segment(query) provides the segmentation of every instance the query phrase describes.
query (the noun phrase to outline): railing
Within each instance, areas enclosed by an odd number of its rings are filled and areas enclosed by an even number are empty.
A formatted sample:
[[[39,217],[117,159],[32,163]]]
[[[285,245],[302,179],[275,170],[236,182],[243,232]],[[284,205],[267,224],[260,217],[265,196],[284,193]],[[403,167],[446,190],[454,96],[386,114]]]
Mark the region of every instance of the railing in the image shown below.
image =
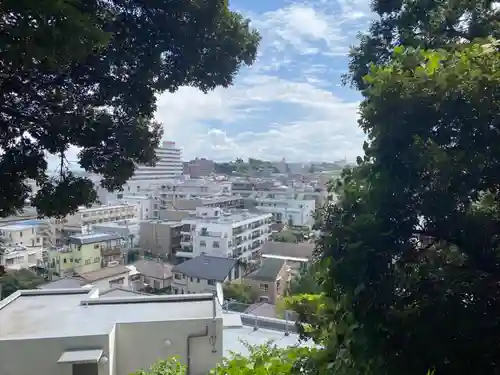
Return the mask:
[[[238,313],[240,314],[243,325],[252,326],[254,330],[261,328],[284,332],[286,336],[291,333],[297,333],[296,320],[296,315],[293,311],[285,310],[281,310],[276,306],[264,303],[246,304],[234,301],[227,301],[223,306],[224,311],[227,313]]]

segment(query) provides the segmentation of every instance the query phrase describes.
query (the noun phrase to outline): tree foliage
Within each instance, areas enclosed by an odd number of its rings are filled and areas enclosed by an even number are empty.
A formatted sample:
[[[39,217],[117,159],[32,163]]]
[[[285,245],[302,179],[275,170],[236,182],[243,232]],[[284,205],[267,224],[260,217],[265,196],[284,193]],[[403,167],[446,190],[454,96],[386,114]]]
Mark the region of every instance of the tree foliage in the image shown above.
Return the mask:
[[[43,284],[45,280],[29,270],[24,269],[13,271],[4,271],[0,265],[0,290],[1,292],[0,299],[6,298],[10,295],[19,290],[26,289],[35,289],[39,286]]]
[[[449,50],[427,50],[397,47],[390,62],[372,67],[365,79],[364,99],[360,108],[360,125],[368,135],[364,156],[354,170],[345,170],[339,191],[340,201],[325,211],[319,252],[328,269],[319,279],[325,291],[320,324],[315,327],[325,335],[324,341],[333,358],[344,355],[345,361],[335,361],[334,365],[347,372],[352,370],[382,374],[422,374],[433,368],[437,374],[497,373],[497,353],[500,347],[496,338],[500,333],[497,316],[500,306],[498,287],[500,280],[499,234],[500,224],[496,203],[500,192],[499,112],[500,108],[500,55],[497,42],[468,44]],[[338,339],[339,329],[344,335],[340,345]],[[308,322],[307,314],[303,311],[303,319]]]
[[[243,343],[248,353],[247,355],[232,353],[213,369],[211,370],[210,375],[316,375],[320,374],[314,362],[314,358],[318,352],[316,349],[307,348],[291,347],[285,349],[279,348],[271,342],[257,346],[253,346]],[[162,360],[152,365],[148,371],[142,370],[138,371],[131,375],[186,375],[188,368],[175,358],[165,360]]]
[[[74,211],[78,206],[91,204],[97,199],[91,181],[70,172],[65,155],[70,145],[80,148],[78,163],[85,170],[102,176],[101,186],[117,190],[132,176],[136,164],[151,164],[155,162],[155,150],[161,138],[163,128],[152,119],[156,108],[156,94],[167,91],[174,92],[181,86],[194,86],[205,92],[219,86],[226,87],[232,84],[235,75],[241,66],[251,64],[255,59],[259,36],[240,15],[227,9],[227,1],[168,1],[146,2],[139,0],[98,1],[94,0],[47,1],[5,0],[0,3],[0,72],[0,174],[3,178],[0,188],[0,217],[20,211],[29,197],[42,215],[60,216]],[[55,177],[51,176],[46,160],[46,154],[56,155],[60,163]],[[40,189],[36,195],[32,196],[25,179],[35,179]]]
[[[383,64],[391,60],[394,47],[401,46],[426,49],[453,48],[465,42],[471,42],[478,38],[484,38],[489,36],[500,37],[500,14],[495,1],[491,0],[463,0],[449,1],[427,0],[373,0],[372,9],[378,17],[371,25],[368,32],[360,34],[359,44],[350,51],[349,74],[345,77],[347,81],[360,90],[367,87],[362,78],[368,73],[371,64]]]
[[[257,301],[259,296],[252,288],[251,286],[243,283],[237,282],[228,283],[224,284],[223,289],[225,299],[233,300],[240,303],[247,304],[251,304]]]

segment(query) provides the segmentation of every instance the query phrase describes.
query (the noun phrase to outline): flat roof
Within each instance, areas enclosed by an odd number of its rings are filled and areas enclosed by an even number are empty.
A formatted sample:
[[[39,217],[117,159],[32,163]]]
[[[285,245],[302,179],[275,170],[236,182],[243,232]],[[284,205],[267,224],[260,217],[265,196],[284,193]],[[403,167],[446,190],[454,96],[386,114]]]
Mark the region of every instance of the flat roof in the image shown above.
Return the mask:
[[[79,244],[90,244],[99,242],[103,241],[107,241],[123,239],[122,235],[115,233],[92,233],[88,234],[74,235],[69,236],[69,242]]]
[[[10,296],[0,303],[0,340],[97,335],[109,334],[116,324],[124,323],[202,319],[212,319],[214,306],[212,294],[160,296],[114,297],[89,298],[92,291],[81,289],[61,289],[59,290],[33,290],[19,291]],[[222,318],[222,307],[215,302],[217,318]]]

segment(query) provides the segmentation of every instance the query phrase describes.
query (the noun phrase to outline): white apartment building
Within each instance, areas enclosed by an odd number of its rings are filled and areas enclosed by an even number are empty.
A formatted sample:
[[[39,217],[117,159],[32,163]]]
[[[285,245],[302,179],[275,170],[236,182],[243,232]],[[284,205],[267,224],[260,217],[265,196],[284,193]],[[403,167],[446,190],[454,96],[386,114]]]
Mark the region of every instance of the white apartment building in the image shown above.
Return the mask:
[[[43,260],[43,238],[39,229],[40,224],[38,220],[28,220],[9,225],[0,226],[0,244],[3,250],[3,255],[0,255],[0,264],[8,269],[27,269],[33,267],[42,266]]]
[[[182,249],[175,254],[180,258],[192,258],[204,254],[217,257],[232,257],[247,260],[253,259],[264,243],[268,242],[272,215],[265,213],[254,213],[244,210],[225,211],[217,207],[197,207],[195,217],[183,219],[182,235],[181,243]]]
[[[37,267],[43,267],[43,249],[41,246],[29,247],[21,245],[9,245],[3,247],[3,253],[0,257],[0,265],[12,270],[27,269]]]
[[[278,198],[270,198],[256,197],[252,199],[255,201],[256,207],[260,211],[272,214],[273,220],[278,223],[282,223],[294,226],[312,226],[314,223],[314,214],[316,206],[316,200],[302,200]]]
[[[121,203],[119,204],[114,204],[95,206],[90,208],[80,207],[76,213],[56,222],[56,224],[62,224],[65,231],[77,234],[91,232],[93,224],[113,222],[128,219],[133,219],[137,218],[137,208],[134,204]]]
[[[168,141],[164,141],[161,146],[156,151],[157,156],[159,159],[154,167],[144,166],[138,166],[133,176],[129,181],[140,181],[163,180],[182,175],[183,171],[183,165],[181,159],[181,149],[176,146],[175,142]]]
[[[20,245],[30,247],[42,246],[43,240],[39,229],[40,223],[38,220],[28,220],[15,223],[10,225],[0,226],[0,240],[3,245]]]

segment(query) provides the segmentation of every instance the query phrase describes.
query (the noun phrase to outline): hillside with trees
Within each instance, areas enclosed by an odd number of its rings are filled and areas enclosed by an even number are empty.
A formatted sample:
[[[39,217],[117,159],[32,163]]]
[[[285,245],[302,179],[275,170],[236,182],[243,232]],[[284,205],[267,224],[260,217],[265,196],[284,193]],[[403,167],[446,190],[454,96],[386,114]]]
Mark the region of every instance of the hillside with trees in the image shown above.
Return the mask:
[[[274,173],[279,173],[279,170],[274,166],[272,162],[260,160],[260,159],[249,158],[247,162],[240,158],[238,158],[234,161],[218,163],[215,163],[215,173],[221,174],[232,175],[245,175],[251,172],[260,172],[266,170],[270,170]]]

